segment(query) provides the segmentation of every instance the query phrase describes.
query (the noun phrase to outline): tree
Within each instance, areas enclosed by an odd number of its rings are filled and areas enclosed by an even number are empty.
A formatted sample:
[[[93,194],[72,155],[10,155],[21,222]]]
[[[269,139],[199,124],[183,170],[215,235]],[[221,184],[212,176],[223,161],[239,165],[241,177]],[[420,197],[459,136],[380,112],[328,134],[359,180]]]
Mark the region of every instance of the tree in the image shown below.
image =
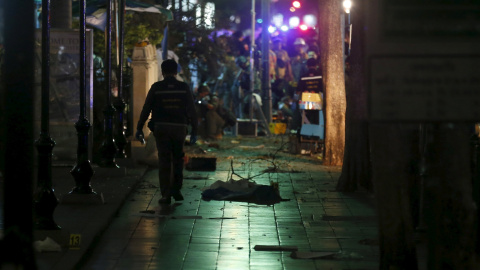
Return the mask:
[[[347,104],[346,113],[346,128],[345,152],[342,170],[337,186],[337,191],[354,191],[361,187],[373,192],[373,186],[371,180],[371,172],[370,149],[367,113],[367,93],[365,85],[365,66],[364,59],[365,39],[364,4],[358,1],[352,10],[352,36],[351,53],[347,60],[346,77],[345,82]]]
[[[321,53],[321,60],[325,89],[324,97],[326,101],[325,112],[325,150],[324,165],[338,166],[342,165],[343,161],[345,141],[345,118],[346,104],[343,57],[343,49],[342,51],[343,42],[341,32],[341,2],[336,0],[319,1],[319,29],[321,29],[319,37],[319,41]]]

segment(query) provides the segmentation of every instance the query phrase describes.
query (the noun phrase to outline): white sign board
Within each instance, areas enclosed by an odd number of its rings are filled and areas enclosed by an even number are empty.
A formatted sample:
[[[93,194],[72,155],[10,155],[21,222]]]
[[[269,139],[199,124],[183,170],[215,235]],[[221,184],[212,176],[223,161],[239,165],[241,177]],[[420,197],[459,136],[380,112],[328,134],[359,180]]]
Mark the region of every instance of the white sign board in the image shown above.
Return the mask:
[[[374,116],[376,120],[410,120],[433,121],[475,121],[480,120],[480,73],[477,67],[480,62],[480,57],[457,57],[453,56],[421,57],[408,57],[376,57],[371,59],[370,64],[370,115]]]
[[[448,0],[440,1],[426,0],[422,1],[372,0],[368,2],[366,19],[367,23],[366,31],[367,43],[366,59],[367,63],[367,88],[369,92],[369,117],[371,121],[480,121],[480,73],[478,68],[480,57],[480,4],[476,1],[458,1]]]
[[[53,162],[72,165],[76,160],[77,149],[76,149],[78,138],[75,123],[79,120],[80,107],[80,35],[78,30],[62,29],[51,29],[50,36],[50,87],[49,92],[50,102],[49,106],[50,128],[50,134],[52,139],[57,143],[53,149]],[[86,36],[86,115],[88,120],[92,123],[93,109],[93,31],[87,28]],[[36,126],[36,133],[39,134],[41,119],[41,82],[42,76],[41,63],[42,59],[41,54],[41,46],[42,36],[41,29],[37,29],[35,35],[36,45],[35,43],[36,55],[35,63],[36,67],[36,93],[35,104],[37,113],[35,114]],[[90,140],[91,142],[92,130],[90,130]]]

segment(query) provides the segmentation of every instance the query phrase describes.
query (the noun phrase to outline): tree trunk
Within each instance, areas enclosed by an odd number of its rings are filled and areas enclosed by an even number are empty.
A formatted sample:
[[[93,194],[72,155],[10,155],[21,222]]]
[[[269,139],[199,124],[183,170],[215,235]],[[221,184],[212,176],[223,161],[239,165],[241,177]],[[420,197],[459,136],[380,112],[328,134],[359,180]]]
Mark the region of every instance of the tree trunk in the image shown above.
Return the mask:
[[[425,208],[428,242],[428,269],[479,269],[475,262],[475,243],[476,235],[475,228],[476,210],[472,195],[471,153],[472,149],[470,144],[471,128],[466,124],[433,124],[426,155],[427,169],[425,183],[426,194],[425,201]]]
[[[364,29],[364,3],[357,2],[352,11],[352,36],[351,53],[347,60],[351,68],[346,68],[345,86],[347,103],[346,112],[346,128],[345,152],[342,170],[337,186],[337,191],[355,191],[360,186],[368,190],[373,191],[371,179],[370,145],[369,145],[367,113],[367,93],[365,85],[365,77],[364,50],[365,46],[364,39],[365,34]]]
[[[346,106],[343,56],[343,43],[341,31],[341,2],[334,0],[319,1],[319,28],[320,29],[319,41],[321,53],[321,63],[323,71],[323,76],[325,88],[324,96],[325,100],[325,150],[324,165],[337,166],[342,165],[343,161],[345,141],[345,114]]]
[[[71,29],[72,27],[72,1],[64,0],[51,0],[51,12],[50,17],[51,23],[51,27],[54,28]]]
[[[380,269],[417,269],[417,261],[414,237],[414,223],[412,217],[413,186],[417,181],[416,177],[417,173],[416,166],[419,161],[418,140],[419,136],[418,125],[412,124],[385,124],[371,123],[370,129],[373,177],[378,212],[380,253]]]

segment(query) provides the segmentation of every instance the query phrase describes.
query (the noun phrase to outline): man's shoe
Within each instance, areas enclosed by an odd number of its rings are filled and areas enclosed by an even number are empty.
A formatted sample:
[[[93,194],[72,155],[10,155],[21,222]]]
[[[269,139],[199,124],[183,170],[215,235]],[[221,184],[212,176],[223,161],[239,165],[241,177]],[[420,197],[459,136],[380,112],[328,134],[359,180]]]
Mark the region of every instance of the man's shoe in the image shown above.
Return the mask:
[[[159,199],[158,203],[161,204],[171,204],[171,198],[169,197],[161,197],[163,198]]]
[[[178,193],[174,193],[172,196],[176,201],[180,201],[184,200],[184,198],[180,191]]]

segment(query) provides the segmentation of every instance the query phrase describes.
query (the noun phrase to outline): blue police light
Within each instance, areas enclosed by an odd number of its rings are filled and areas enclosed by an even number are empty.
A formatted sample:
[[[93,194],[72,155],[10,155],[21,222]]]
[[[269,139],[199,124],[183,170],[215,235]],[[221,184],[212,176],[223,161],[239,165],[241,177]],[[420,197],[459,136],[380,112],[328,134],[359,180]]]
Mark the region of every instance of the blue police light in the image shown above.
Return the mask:
[[[286,25],[282,25],[280,29],[285,32],[289,30],[289,27]]]
[[[261,24],[262,22],[263,24],[263,19],[259,18],[261,19],[257,19],[257,23]]]

